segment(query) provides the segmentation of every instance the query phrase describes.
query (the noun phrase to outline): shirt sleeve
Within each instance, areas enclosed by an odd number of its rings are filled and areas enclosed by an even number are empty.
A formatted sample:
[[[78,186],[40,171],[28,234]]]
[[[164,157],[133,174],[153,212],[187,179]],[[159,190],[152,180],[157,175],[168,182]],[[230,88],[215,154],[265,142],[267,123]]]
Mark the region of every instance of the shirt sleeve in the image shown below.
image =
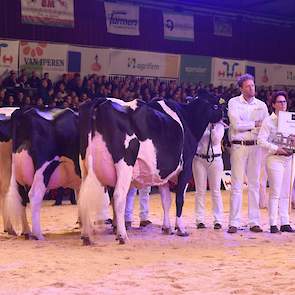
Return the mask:
[[[235,107],[235,103],[233,101],[229,101],[228,108],[228,114],[230,122],[231,125],[233,129],[240,132],[247,131],[251,130],[255,128],[255,121],[253,121],[241,120],[237,111]]]
[[[214,123],[214,128],[212,130],[212,143],[213,145],[217,145],[220,144],[222,139],[224,135],[224,126],[220,123],[216,123],[215,125]]]
[[[278,146],[270,142],[269,141],[270,131],[270,127],[268,123],[268,118],[265,118],[263,122],[258,135],[257,141],[260,146],[267,149],[271,154],[275,154],[277,152],[278,148]]]

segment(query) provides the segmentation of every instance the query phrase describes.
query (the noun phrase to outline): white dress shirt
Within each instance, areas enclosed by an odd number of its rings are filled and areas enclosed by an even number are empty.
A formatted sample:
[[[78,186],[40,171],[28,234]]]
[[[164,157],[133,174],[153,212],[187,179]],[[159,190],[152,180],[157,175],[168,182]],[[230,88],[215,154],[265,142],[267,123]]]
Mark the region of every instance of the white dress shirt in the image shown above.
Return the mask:
[[[200,141],[199,142],[197,150],[197,154],[206,155],[207,155],[209,141],[210,133],[210,128],[213,127],[211,130],[211,137],[213,149],[213,153],[216,154],[220,154],[222,153],[221,146],[221,141],[224,135],[224,125],[221,123],[214,123],[216,124],[209,123]],[[208,153],[208,155],[212,155],[212,151],[211,146]]]
[[[278,145],[277,145],[273,143],[278,129],[278,116],[274,113],[271,114],[271,115],[264,119],[257,139],[258,140],[258,144],[263,147],[267,150],[269,154],[274,154],[276,153],[278,149]]]
[[[242,94],[229,100],[228,107],[228,113],[230,124],[229,137],[231,141],[236,140],[256,140],[259,132],[259,128],[255,127],[255,121],[264,120],[268,115],[268,110],[266,104],[254,97],[248,102],[244,98]]]

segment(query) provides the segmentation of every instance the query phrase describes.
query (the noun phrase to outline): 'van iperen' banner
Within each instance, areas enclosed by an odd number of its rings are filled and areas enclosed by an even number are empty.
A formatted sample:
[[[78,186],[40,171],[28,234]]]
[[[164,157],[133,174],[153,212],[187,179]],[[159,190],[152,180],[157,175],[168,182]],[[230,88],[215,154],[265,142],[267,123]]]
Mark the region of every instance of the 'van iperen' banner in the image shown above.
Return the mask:
[[[22,23],[38,25],[50,26],[67,27],[74,27],[74,0],[21,0],[21,9]]]

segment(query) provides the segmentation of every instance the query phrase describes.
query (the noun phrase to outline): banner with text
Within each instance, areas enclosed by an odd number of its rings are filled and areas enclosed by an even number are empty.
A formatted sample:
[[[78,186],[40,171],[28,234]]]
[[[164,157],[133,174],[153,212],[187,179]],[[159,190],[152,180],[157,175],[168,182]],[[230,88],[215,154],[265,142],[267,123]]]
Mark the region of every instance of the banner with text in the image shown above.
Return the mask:
[[[141,51],[121,50],[111,49],[110,54],[110,74],[115,75],[130,75],[150,77],[154,77],[171,78],[175,79],[178,78],[179,70],[180,56],[173,54],[167,54],[148,52]]]
[[[228,86],[232,83],[236,84],[237,80],[241,75],[245,73],[245,67],[246,61],[238,60],[227,59],[217,58],[212,58],[212,69],[211,82],[216,86],[221,85],[226,86]]]
[[[17,71],[18,69],[18,57],[19,45],[19,41],[14,41],[0,40],[0,80],[8,75],[11,70]]]
[[[132,5],[121,4],[109,2],[104,2],[106,20],[107,32],[109,33],[123,35],[132,35],[139,36],[139,7]]]
[[[253,75],[255,78],[255,84],[258,86],[269,86],[274,84],[273,81],[273,64],[269,64],[261,63],[256,62],[246,61],[246,72]]]
[[[273,79],[273,85],[291,86],[295,86],[295,65],[288,65],[278,64],[274,64],[273,67],[273,73],[272,71]]]
[[[171,13],[163,12],[164,37],[166,39],[175,40],[190,41],[194,41],[194,16],[192,15],[187,15]]]
[[[80,72],[82,76],[92,74],[96,74],[100,76],[109,74],[110,54],[110,49],[98,48],[93,48],[74,46],[70,46],[68,53],[68,72]]]
[[[74,0],[34,0],[36,1],[28,0],[21,0],[21,9],[22,23],[32,24],[37,25],[54,26],[65,27],[74,27]]]
[[[54,80],[58,79],[62,74],[67,72],[67,57],[68,45],[56,44],[42,43],[28,42],[20,41],[20,57],[19,63],[20,69],[26,69],[29,73],[33,70],[38,72],[40,76],[47,72],[48,72],[51,79]]]
[[[182,55],[181,57],[180,70],[180,80],[183,82],[192,82],[196,83],[202,80],[205,84],[209,84],[211,81],[211,64],[212,58],[210,57],[204,56],[186,55]]]

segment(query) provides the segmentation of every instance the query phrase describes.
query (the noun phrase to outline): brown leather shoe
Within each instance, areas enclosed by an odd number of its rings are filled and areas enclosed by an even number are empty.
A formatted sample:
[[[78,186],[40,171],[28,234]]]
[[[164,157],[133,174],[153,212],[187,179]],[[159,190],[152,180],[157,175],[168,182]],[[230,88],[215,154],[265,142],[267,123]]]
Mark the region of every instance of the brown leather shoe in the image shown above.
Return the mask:
[[[145,227],[149,225],[150,224],[151,224],[153,223],[149,220],[142,220],[144,221],[140,221],[140,227]]]
[[[255,226],[250,227],[250,231],[257,233],[262,232],[263,232],[263,231],[259,225],[255,225]]]
[[[228,231],[227,229],[227,233],[234,234],[232,233],[237,233],[237,227],[233,226],[229,226]]]

